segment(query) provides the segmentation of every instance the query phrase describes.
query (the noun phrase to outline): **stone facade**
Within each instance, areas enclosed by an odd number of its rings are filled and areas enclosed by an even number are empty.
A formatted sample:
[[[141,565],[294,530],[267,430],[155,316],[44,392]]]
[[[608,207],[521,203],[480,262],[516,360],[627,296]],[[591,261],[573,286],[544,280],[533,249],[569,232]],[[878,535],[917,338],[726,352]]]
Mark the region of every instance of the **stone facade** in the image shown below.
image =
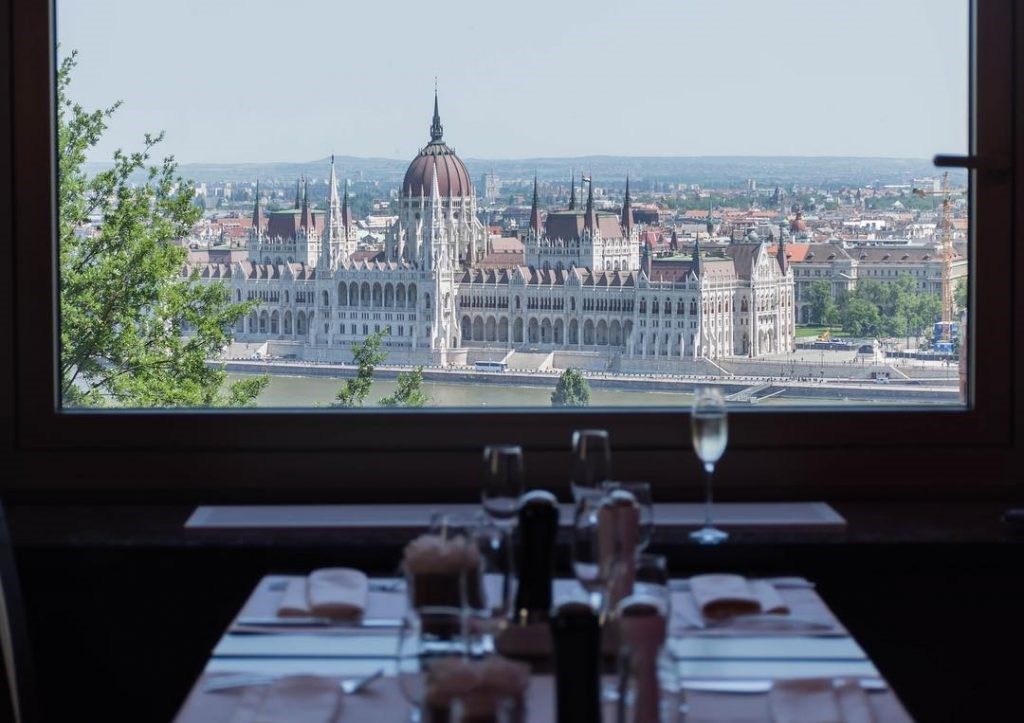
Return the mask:
[[[329,203],[324,213],[311,210],[307,198],[297,198],[297,209],[265,218],[257,200],[249,242],[250,260],[229,265],[206,264],[184,269],[208,282],[227,284],[234,300],[258,299],[261,305],[235,327],[237,341],[291,340],[303,358],[344,360],[350,356],[352,344],[387,329],[385,343],[395,362],[406,358],[446,365],[450,351],[460,349],[595,351],[636,358],[695,360],[777,353],[793,350],[796,316],[793,273],[784,253],[771,254],[766,243],[733,243],[724,254],[704,256],[696,245],[689,257],[655,262],[649,242],[641,242],[640,229],[633,225],[628,187],[622,216],[594,211],[592,189],[583,210],[576,209],[574,189],[571,207],[542,214],[535,189],[530,227],[524,238],[526,265],[494,269],[476,265],[488,252],[486,230],[477,218],[477,201],[463,163],[443,142],[436,102],[430,142],[411,164],[403,185],[399,217],[389,231],[384,251],[371,259],[353,259],[354,239],[346,198],[340,205],[332,160]]]

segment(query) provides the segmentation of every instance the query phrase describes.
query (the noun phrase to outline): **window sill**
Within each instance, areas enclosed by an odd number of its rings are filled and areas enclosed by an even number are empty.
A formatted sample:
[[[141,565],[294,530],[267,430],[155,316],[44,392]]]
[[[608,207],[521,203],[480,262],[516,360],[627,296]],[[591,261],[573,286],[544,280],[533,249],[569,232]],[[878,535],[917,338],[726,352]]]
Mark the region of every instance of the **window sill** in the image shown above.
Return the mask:
[[[198,531],[186,529],[185,524],[197,509],[189,505],[158,505],[12,504],[8,508],[12,534],[18,547],[178,547],[321,548],[404,544],[407,538],[396,534],[395,528],[368,526],[332,530],[322,526],[303,529],[240,528]],[[1024,543],[1024,536],[1012,533],[999,519],[1005,510],[1013,505],[1007,503],[949,502],[880,503],[846,502],[834,504],[835,514],[846,521],[845,528],[765,526],[726,526],[734,535],[722,550],[733,546],[829,544]],[[685,526],[662,525],[660,520],[654,547],[688,545]]]

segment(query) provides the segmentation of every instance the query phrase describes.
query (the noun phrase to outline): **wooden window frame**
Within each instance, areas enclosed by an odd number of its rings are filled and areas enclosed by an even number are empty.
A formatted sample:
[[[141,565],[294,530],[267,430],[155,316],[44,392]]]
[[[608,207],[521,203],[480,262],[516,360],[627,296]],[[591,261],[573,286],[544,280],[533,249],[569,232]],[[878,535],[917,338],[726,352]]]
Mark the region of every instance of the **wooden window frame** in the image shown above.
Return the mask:
[[[651,480],[662,499],[698,497],[698,468],[689,445],[687,409],[618,410],[441,410],[422,412],[374,410],[60,411],[57,382],[57,289],[54,125],[54,13],[52,3],[39,0],[10,0],[0,24],[2,51],[12,62],[0,81],[11,104],[0,116],[0,219],[6,239],[0,273],[6,320],[0,333],[8,394],[2,404],[11,429],[6,444],[11,462],[3,487],[22,492],[159,493],[178,498],[367,501],[471,500],[476,494],[479,451],[486,443],[512,441],[524,445],[531,482],[564,491],[567,486],[569,437],[575,427],[601,427],[610,430],[619,474]],[[718,486],[722,499],[866,498],[1019,495],[1021,376],[1024,271],[1020,249],[1024,215],[1020,163],[1024,150],[1021,115],[1015,107],[1024,97],[1023,6],[1013,0],[975,0],[971,9],[971,154],[1009,160],[1011,170],[971,171],[970,402],[966,409],[754,409],[733,415],[730,445],[720,467]]]

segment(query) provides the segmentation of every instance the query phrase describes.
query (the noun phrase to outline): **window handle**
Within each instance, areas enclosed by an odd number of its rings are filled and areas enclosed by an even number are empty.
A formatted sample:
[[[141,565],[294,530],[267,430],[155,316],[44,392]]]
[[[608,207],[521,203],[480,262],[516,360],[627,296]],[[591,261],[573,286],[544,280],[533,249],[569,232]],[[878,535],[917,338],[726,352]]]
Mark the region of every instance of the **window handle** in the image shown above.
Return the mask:
[[[934,156],[933,162],[935,166],[949,168],[963,168],[986,171],[1003,172],[1009,171],[1012,166],[1008,156],[1002,155],[957,155],[939,154]]]

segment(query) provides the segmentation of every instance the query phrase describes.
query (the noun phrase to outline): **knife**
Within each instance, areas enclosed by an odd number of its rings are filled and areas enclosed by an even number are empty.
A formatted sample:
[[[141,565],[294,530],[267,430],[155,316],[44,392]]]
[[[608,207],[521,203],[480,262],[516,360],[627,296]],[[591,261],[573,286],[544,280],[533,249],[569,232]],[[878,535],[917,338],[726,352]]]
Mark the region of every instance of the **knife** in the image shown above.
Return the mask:
[[[256,627],[305,628],[341,628],[357,630],[363,628],[400,628],[403,624],[401,619],[393,618],[366,618],[350,621],[336,620],[328,618],[306,617],[285,618],[272,616],[248,616],[236,618],[234,626],[245,627]]]
[[[777,577],[775,578],[761,578],[761,580],[770,583],[775,589],[815,589],[816,585],[812,582],[799,577]],[[690,579],[670,579],[668,586],[671,591],[691,591]],[[759,578],[751,578],[752,581]]]
[[[745,694],[761,694],[770,692],[775,681],[767,679],[760,680],[687,680],[682,682],[682,687],[685,691]],[[888,690],[888,684],[881,678],[861,678],[856,681],[864,691],[879,692]],[[837,683],[844,679],[837,678],[832,682]]]

